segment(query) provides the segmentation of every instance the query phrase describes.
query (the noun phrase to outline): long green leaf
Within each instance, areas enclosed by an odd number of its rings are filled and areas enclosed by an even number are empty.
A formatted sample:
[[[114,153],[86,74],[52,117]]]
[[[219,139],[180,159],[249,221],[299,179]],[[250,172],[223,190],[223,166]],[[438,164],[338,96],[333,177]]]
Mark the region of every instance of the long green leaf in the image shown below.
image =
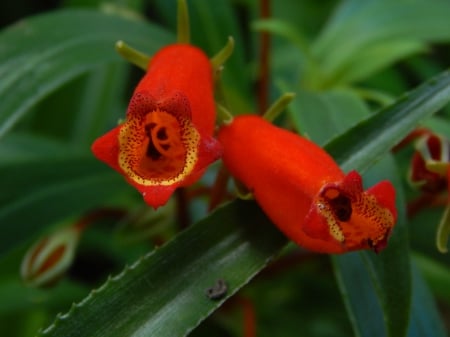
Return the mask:
[[[130,336],[183,336],[196,327],[201,319],[209,315],[268,263],[271,258],[285,245],[286,240],[262,213],[253,202],[236,201],[212,213],[210,217],[185,231],[168,244],[141,259],[129,267],[121,274],[110,279],[99,289],[92,292],[88,297],[78,304],[74,305],[68,314],[58,316],[55,322],[40,335],[45,336]],[[214,286],[218,280],[224,280],[228,286],[228,290],[221,299],[213,300],[206,296],[207,289]]]
[[[325,27],[318,39],[314,43],[313,52],[321,66],[321,71],[326,75],[325,84],[330,85],[343,80],[362,79],[368,73],[373,73],[383,65],[379,63],[380,58],[368,58],[367,52],[372,53],[377,50],[383,49],[383,59],[391,63],[412,52],[417,52],[421,43],[450,41],[450,32],[448,28],[448,13],[450,9],[450,2],[439,0],[400,0],[396,1],[384,0],[361,1],[357,0],[342,1],[335,14]],[[395,41],[403,43],[409,40],[410,46],[406,49],[400,50],[396,47],[387,48]],[[362,65],[364,72],[356,73]],[[356,69],[352,67],[356,64]]]
[[[371,252],[356,252],[349,254],[332,257],[336,275],[356,335],[362,337],[379,336],[377,337],[388,336],[397,337],[404,336],[407,330],[409,320],[411,292],[411,277],[409,259],[408,239],[405,213],[403,208],[404,198],[399,188],[397,195],[397,203],[399,210],[399,218],[393,234],[389,241],[389,245],[382,253],[377,256]],[[367,184],[373,184],[384,178],[389,178],[396,186],[400,186],[401,182],[396,175],[396,167],[392,159],[388,157],[374,167],[365,176]]]
[[[291,104],[289,108],[290,115],[298,131],[304,133],[316,143],[320,145],[325,144],[338,135],[347,130],[356,123],[369,116],[369,110],[362,100],[358,98],[355,94],[349,91],[340,90],[336,90],[325,92],[311,92],[303,90],[299,90],[296,94],[296,98]]]
[[[81,10],[62,10],[41,15],[21,21],[0,33],[0,137],[9,130],[38,102],[63,84],[98,65],[107,63],[120,61],[114,50],[114,45],[117,40],[124,40],[135,47],[151,54],[161,46],[172,41],[172,36],[161,29],[144,21],[95,11]]]
[[[185,335],[217,308],[223,301],[212,302],[204,296],[206,288],[210,287],[220,278],[229,283],[229,296],[244,285],[276,255],[285,242],[276,229],[270,225],[252,202],[235,202],[223,208],[181,234],[171,243],[145,258],[128,269],[122,274],[111,279],[99,290],[94,291],[91,295],[73,307],[68,314],[59,316],[54,323],[40,335],[61,336],[83,336],[96,334],[103,336],[144,336],[147,331],[149,335],[166,336]],[[450,99],[448,92],[448,75],[444,75],[427,84],[425,92],[422,86],[413,92],[399,104],[396,105],[380,114],[395,119],[408,118],[408,123],[397,129],[395,135],[390,128],[385,129],[386,125],[382,118],[370,118],[364,126],[370,130],[378,130],[378,138],[361,137],[358,129],[353,129],[346,133],[331,144],[330,148],[337,157],[340,164],[344,164],[346,168],[364,169],[368,166],[365,161],[372,162],[372,156],[384,152],[412,129],[420,120],[434,112],[441,105]],[[340,151],[345,152],[349,139],[353,139],[353,144],[360,152],[359,156],[338,156]],[[422,102],[440,96],[440,104],[418,104],[410,117],[407,112],[413,102]],[[395,277],[395,272],[388,277]],[[382,275],[371,274],[382,278]]]
[[[423,279],[416,265],[413,262],[412,267],[412,278],[413,292],[412,303],[413,303],[409,327],[407,337],[425,337],[429,336],[438,337],[444,337],[448,336],[444,325],[441,319],[432,295],[426,283]]]
[[[353,168],[363,171],[365,170],[378,160],[422,121],[447,104],[450,100],[450,71],[445,71],[404,96],[397,101],[392,105],[356,125],[345,134],[335,139],[326,145],[326,149],[336,160],[344,170],[349,170]]]

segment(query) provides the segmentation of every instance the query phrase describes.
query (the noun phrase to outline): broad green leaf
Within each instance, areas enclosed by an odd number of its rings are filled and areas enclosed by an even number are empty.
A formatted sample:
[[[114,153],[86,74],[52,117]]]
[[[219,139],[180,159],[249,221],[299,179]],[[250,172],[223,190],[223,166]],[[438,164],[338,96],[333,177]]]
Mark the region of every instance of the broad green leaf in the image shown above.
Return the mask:
[[[119,120],[124,118],[128,101],[131,96],[128,81],[130,67],[126,62],[101,65],[81,76],[59,87],[57,91],[39,102],[25,121],[28,132],[43,134],[70,144],[74,150],[86,151],[95,139],[107,130],[115,126]]]
[[[362,171],[365,170],[378,160],[421,122],[438,110],[447,104],[450,100],[450,71],[445,71],[402,97],[392,105],[382,110],[374,115],[359,123],[343,135],[335,139],[326,145],[326,149],[340,164],[344,170],[349,170],[355,168]]]
[[[412,267],[412,284],[413,288],[412,297],[412,309],[407,337],[426,337],[430,336],[437,337],[447,337],[446,329],[441,319],[432,295],[429,289],[416,265],[413,262]]]
[[[114,122],[125,116],[126,109],[125,104],[119,104],[117,98],[123,94],[125,88],[123,86],[127,74],[126,69],[123,65],[118,65],[114,64],[101,67],[90,73],[84,82],[85,86],[78,103],[77,113],[71,129],[71,143],[77,148],[89,148],[95,138],[105,131],[105,125],[114,125]]]
[[[359,52],[358,58],[342,67],[339,72],[333,74],[333,80],[334,85],[344,85],[350,83],[354,83],[365,79],[399,60],[426,50],[425,44],[414,40],[400,39],[393,39],[391,40],[383,41],[383,43],[368,46]]]
[[[335,268],[336,276],[356,335],[362,337],[376,336],[380,337],[385,336],[397,337],[404,336],[408,327],[411,292],[411,278],[409,262],[408,241],[405,212],[401,205],[405,202],[404,197],[401,193],[401,189],[397,189],[397,202],[399,213],[397,224],[391,237],[387,248],[377,256],[371,252],[359,252],[338,256],[332,258]],[[372,168],[364,178],[367,185],[372,185],[384,178],[389,178],[397,187],[402,185],[396,174],[396,167],[392,158],[387,157]]]
[[[424,278],[430,286],[433,291],[440,299],[444,300],[448,303],[450,303],[450,290],[448,286],[450,283],[450,270],[445,262],[439,262],[429,257],[420,254],[416,254],[413,256],[413,260],[420,270]]]
[[[0,193],[0,226],[3,234],[0,238],[0,255],[29,239],[34,237],[48,226],[69,216],[78,215],[95,207],[102,205],[115,196],[128,190],[127,184],[123,182],[123,178],[89,155],[55,155],[52,157],[32,158],[28,160],[22,160],[0,167],[0,173],[2,189]]]
[[[15,163],[32,159],[41,160],[46,157],[50,157],[56,153],[63,154],[67,149],[66,145],[44,137],[25,133],[16,133],[12,132],[0,140],[0,167],[6,166],[12,163]]]
[[[161,46],[172,41],[172,35],[155,26],[135,18],[117,16],[96,11],[82,10],[61,10],[26,19],[19,22],[0,33],[0,76],[2,80],[0,84],[0,137],[9,130],[38,102],[64,83],[97,66],[103,64],[120,61],[119,57],[114,50],[114,45],[117,40],[125,40],[131,45],[149,54],[153,53]]]
[[[111,279],[103,286],[78,304],[67,314],[59,316],[43,335],[58,336],[84,336],[86,331],[102,336],[144,335],[147,330],[158,336],[175,336],[175,331],[184,336],[217,308],[225,298],[217,302],[211,302],[205,296],[205,290],[221,278],[229,283],[228,297],[244,285],[273,258],[277,255],[286,241],[275,228],[269,224],[252,202],[236,201],[224,207],[180,234],[170,243],[139,261],[119,275]],[[433,80],[431,84],[419,88],[391,108],[380,113],[381,118],[370,118],[365,122],[368,129],[376,129],[383,142],[376,138],[361,137],[357,128],[350,130],[331,143],[330,148],[337,157],[337,161],[348,169],[367,169],[367,162],[373,163],[372,157],[386,151],[415,127],[420,120],[436,111],[439,107],[450,99],[448,85],[449,77],[445,75]],[[381,289],[386,289],[397,274],[391,271],[394,265],[382,260],[377,266],[370,269],[357,270],[359,274],[368,273]],[[413,113],[407,124],[396,130],[399,134],[394,134],[382,120],[388,116],[396,120],[410,116],[403,110],[412,108]],[[352,139],[353,145],[361,152],[358,157],[337,155],[347,147],[348,139]],[[371,289],[361,293],[368,298],[374,298],[378,301],[390,301],[395,297],[390,288],[385,299],[380,299],[378,291],[374,297]],[[440,104],[415,104],[424,100],[435,100],[438,96]],[[403,242],[403,234],[395,234],[390,240]],[[346,271],[341,270],[343,277],[348,278]],[[388,330],[392,331],[393,323],[389,323]],[[395,245],[391,250],[396,251],[400,245]],[[391,320],[396,316],[388,312]],[[397,324],[403,325],[403,320]]]
[[[79,304],[75,304],[67,314],[58,316],[55,322],[39,336],[164,336],[183,336],[197,326],[201,320],[217,308],[268,263],[271,258],[284,246],[286,240],[261,212],[253,202],[236,201],[219,209],[208,218],[189,228],[167,244],[151,253],[124,270],[121,274],[109,279],[100,289],[94,291]],[[206,296],[207,289],[214,286],[220,278],[228,284],[228,290],[222,299],[212,300]]]
[[[367,58],[367,50],[384,49],[383,55],[386,61],[394,62],[405,55],[405,49],[401,53],[397,48],[385,49],[395,41],[404,40],[412,43],[441,42],[450,40],[450,31],[448,27],[448,14],[450,10],[450,2],[443,0],[408,0],[392,1],[388,0],[368,1],[349,0],[342,1],[336,12],[313,45],[313,52],[325,76],[325,81],[321,84],[333,85],[341,78],[347,78],[346,71],[353,72],[352,68],[353,64],[361,65],[365,63],[365,67],[374,70],[379,67],[379,60],[375,58]],[[356,76],[361,78],[363,74]],[[415,50],[411,49],[408,53]]]
[[[295,100],[290,104],[289,109],[290,115],[296,128],[317,143],[322,145],[348,129],[357,122],[369,116],[369,111],[360,98],[350,91],[338,90],[323,92],[311,92],[304,90],[299,90],[296,94]]]

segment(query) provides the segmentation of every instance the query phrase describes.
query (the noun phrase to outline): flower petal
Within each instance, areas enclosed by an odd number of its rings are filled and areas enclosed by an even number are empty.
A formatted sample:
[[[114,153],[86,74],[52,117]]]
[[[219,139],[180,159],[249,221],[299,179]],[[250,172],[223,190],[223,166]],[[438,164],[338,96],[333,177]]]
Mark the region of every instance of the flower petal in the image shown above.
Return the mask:
[[[190,185],[200,178],[207,166],[220,157],[222,152],[220,144],[212,138],[215,120],[215,107],[213,93],[212,67],[206,55],[199,49],[189,45],[175,44],[163,48],[152,58],[146,74],[137,87],[129,104],[125,122],[94,142],[92,149],[97,158],[105,162],[124,176],[129,183],[142,193],[146,202],[155,208],[165,204],[170,196],[177,187]]]
[[[364,192],[362,186],[362,179],[356,171],[352,171],[341,182],[325,184],[314,201],[302,227],[305,233],[312,238],[325,241],[323,247],[330,251],[339,252],[370,248],[377,252],[385,247],[389,236],[396,221],[397,215],[395,204],[395,190],[390,182],[383,181]]]

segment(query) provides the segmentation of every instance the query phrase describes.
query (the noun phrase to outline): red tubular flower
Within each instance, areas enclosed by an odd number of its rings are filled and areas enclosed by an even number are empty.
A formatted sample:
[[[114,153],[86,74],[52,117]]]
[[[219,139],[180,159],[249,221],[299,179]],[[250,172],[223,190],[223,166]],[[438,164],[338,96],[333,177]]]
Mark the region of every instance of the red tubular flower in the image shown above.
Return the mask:
[[[174,44],[161,49],[150,61],[147,72],[135,90],[128,108],[125,122],[96,140],[91,149],[97,158],[105,162],[124,176],[129,183],[142,193],[146,203],[156,208],[166,203],[173,192],[177,187],[190,185],[200,178],[207,166],[220,157],[222,149],[219,143],[212,137],[215,123],[215,106],[213,94],[213,85],[212,68],[209,60],[201,50],[190,45]]]
[[[274,126],[260,117],[253,115],[244,115],[235,118],[231,124],[220,128],[218,139],[224,146],[223,162],[233,176],[242,182],[253,194],[258,203],[272,221],[291,239],[301,246],[314,251],[328,253],[340,253],[361,249],[373,249],[376,253],[385,247],[390,233],[396,221],[397,214],[395,206],[395,191],[391,183],[386,180],[363,192],[361,177],[355,170],[345,175],[329,155],[322,149],[310,141],[295,134]]]

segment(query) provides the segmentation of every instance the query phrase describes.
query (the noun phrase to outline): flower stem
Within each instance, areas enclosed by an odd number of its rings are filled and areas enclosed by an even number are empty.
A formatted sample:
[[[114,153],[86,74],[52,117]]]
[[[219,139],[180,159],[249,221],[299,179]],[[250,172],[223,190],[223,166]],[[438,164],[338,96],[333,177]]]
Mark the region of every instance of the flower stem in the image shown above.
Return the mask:
[[[189,44],[190,42],[190,30],[189,15],[187,5],[185,0],[178,0],[177,21],[177,41],[178,43],[182,43]]]
[[[436,237],[436,245],[439,252],[443,253],[447,253],[449,251],[448,250],[447,246],[450,234],[450,205],[448,205],[445,209],[444,213],[438,226]]]
[[[216,178],[211,190],[210,199],[208,207],[208,211],[214,210],[222,201],[227,192],[227,186],[229,177],[230,177],[228,172],[223,165],[219,169],[218,174],[217,172]]]
[[[216,73],[221,70],[222,66],[226,62],[233,52],[234,48],[234,38],[231,36],[229,36],[227,42],[223,48],[215,55],[210,59],[214,72],[215,73]]]
[[[124,59],[137,66],[143,70],[146,71],[148,66],[148,64],[151,58],[147,55],[133,48],[128,45],[123,41],[119,40],[121,41],[117,41],[115,46],[116,50]]]
[[[270,122],[273,122],[279,114],[283,111],[284,111],[287,106],[295,97],[295,93],[287,92],[289,93],[285,93],[267,109],[263,116],[264,119]]]
[[[233,120],[233,116],[231,112],[226,108],[222,105],[218,103],[216,103],[217,117],[219,120],[219,124],[226,125],[226,124],[230,124]]]

